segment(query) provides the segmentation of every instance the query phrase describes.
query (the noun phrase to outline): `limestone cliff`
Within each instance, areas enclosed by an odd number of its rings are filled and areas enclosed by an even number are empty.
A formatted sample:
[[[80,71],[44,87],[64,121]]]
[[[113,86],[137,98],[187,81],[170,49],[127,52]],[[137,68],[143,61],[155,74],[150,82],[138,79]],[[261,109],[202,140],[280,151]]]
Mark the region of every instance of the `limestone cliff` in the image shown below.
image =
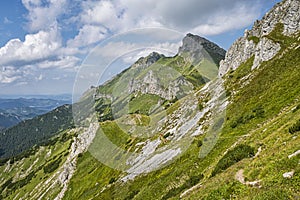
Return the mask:
[[[283,34],[288,36],[293,34],[300,30],[300,0],[286,0],[280,3],[279,3],[271,10],[260,20],[257,20],[254,24],[252,30],[245,30],[244,36],[235,41],[228,51],[224,60],[220,64],[219,75],[222,76],[232,69],[233,71],[244,62],[251,57],[255,55],[254,62],[252,68],[253,69],[259,66],[261,62],[270,60],[278,53],[281,48],[279,43],[274,42],[267,37],[276,27],[280,22],[283,26]]]

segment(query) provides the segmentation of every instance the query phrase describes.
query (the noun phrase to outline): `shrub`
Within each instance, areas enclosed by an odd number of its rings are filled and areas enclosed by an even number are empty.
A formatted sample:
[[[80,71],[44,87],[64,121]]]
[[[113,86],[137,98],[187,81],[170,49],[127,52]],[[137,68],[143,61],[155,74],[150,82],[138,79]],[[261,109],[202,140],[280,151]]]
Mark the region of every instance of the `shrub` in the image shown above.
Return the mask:
[[[123,200],[132,200],[139,192],[139,190],[134,190]]]
[[[168,193],[163,196],[162,199],[162,200],[166,200],[175,196],[181,193],[182,191],[192,187],[199,183],[202,178],[203,180],[203,174],[196,176],[192,176],[181,186],[177,188],[174,188],[168,191]]]
[[[115,182],[117,180],[115,179],[117,178],[113,177],[109,180],[109,184],[111,184]]]
[[[289,128],[289,133],[293,134],[300,131],[300,120],[299,120]]]
[[[59,166],[62,160],[61,159],[61,158],[58,159],[51,162],[45,166],[43,167],[44,173],[51,173],[56,170]]]
[[[228,168],[234,164],[240,161],[245,158],[249,158],[255,155],[254,150],[254,148],[247,145],[239,145],[232,150],[228,151],[220,160],[217,164],[213,172],[212,171],[212,176],[214,176],[219,173],[220,173]]]

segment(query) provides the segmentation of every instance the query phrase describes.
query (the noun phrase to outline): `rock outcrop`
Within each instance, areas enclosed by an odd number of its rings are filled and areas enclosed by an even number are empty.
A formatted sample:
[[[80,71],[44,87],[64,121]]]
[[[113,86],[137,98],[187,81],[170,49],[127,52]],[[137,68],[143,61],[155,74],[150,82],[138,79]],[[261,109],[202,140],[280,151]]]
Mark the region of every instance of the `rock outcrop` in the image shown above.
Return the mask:
[[[156,72],[155,72],[151,70],[141,79],[132,79],[132,80],[129,85],[129,93],[141,92],[143,94],[152,94],[157,95],[163,98],[168,100],[172,100],[181,96],[188,94],[192,91],[193,87],[194,86],[179,74],[177,74],[177,77],[169,77],[172,79],[168,85],[164,85],[162,80],[164,77]],[[184,86],[189,89],[184,90],[183,92],[181,88]],[[175,70],[170,69],[170,74],[175,71]]]
[[[159,96],[165,99],[170,100],[184,96],[192,92],[193,84],[185,79],[182,74],[181,74],[170,66],[170,67],[163,66],[164,70],[161,70],[165,73],[161,73],[161,71],[149,70],[146,75],[138,79],[134,77],[129,83],[128,92],[131,93],[140,92],[143,94],[154,94]],[[178,51],[178,55],[184,58],[185,61],[194,65],[194,66],[198,65],[205,59],[214,62],[218,66],[219,62],[224,59],[226,51],[217,45],[202,37],[189,33],[183,38],[182,45]],[[146,69],[160,59],[164,57],[164,55],[153,52],[149,56],[140,58],[136,63],[132,65],[132,69]],[[167,80],[168,84],[162,84]],[[181,88],[185,88],[184,90]]]
[[[58,175],[57,179],[63,187],[62,189],[55,199],[55,200],[59,200],[62,199],[65,193],[68,188],[68,185],[76,169],[77,159],[78,155],[85,152],[88,148],[92,142],[94,138],[99,127],[99,123],[91,123],[88,129],[81,133],[78,137],[74,138],[74,141],[71,146],[70,153],[70,154],[65,162],[59,171],[54,175]]]
[[[132,68],[140,68],[144,69],[148,67],[156,62],[161,58],[166,57],[162,54],[160,54],[156,52],[154,52],[150,53],[147,57],[142,57],[138,59],[139,60],[135,62],[132,66]]]
[[[235,41],[228,51],[224,60],[220,64],[219,72],[219,76],[222,76],[231,70],[234,70],[251,57],[255,56],[254,62],[252,68],[253,69],[259,66],[261,62],[270,60],[278,53],[281,48],[279,44],[265,37],[271,33],[279,23],[283,23],[283,34],[288,36],[293,34],[300,30],[300,0],[286,0],[280,3],[279,3],[259,21],[258,19],[254,24],[252,30],[246,30],[244,36]]]

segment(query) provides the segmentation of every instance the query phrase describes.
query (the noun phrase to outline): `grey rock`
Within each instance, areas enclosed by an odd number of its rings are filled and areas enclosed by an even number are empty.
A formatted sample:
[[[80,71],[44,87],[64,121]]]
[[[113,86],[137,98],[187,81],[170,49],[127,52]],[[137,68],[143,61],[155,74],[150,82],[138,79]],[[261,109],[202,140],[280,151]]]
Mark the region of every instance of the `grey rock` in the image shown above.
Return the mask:
[[[202,37],[188,33],[184,38],[182,42],[183,43],[181,47],[179,48],[178,55],[184,57],[188,61],[194,64],[196,64],[200,62],[203,58],[207,58],[210,57],[217,63],[215,64],[219,64],[219,61],[223,59],[225,55],[226,51],[220,47],[216,44]]]
[[[252,30],[246,30],[244,36],[235,41],[228,51],[223,61],[221,61],[219,71],[219,76],[224,76],[229,70],[234,70],[247,60],[252,56],[255,56],[254,65],[253,63],[252,69],[256,68],[264,61],[268,61],[276,55],[280,49],[280,45],[266,38],[265,36],[271,33],[279,22],[284,25],[283,35],[291,35],[295,33],[300,30],[300,0],[286,0],[282,2],[274,6],[272,10],[267,13],[261,20],[257,20],[254,24]],[[258,45],[251,40],[248,39],[253,36],[259,39]]]
[[[279,51],[281,49],[280,44],[276,43],[275,44],[272,40],[265,38],[267,37],[263,37],[259,43],[257,45],[255,49],[255,57],[252,69],[254,69],[259,66],[259,64],[263,62],[263,61],[267,61],[273,58]]]
[[[132,66],[134,68],[139,68],[137,67],[144,69],[148,67],[156,62],[161,58],[166,57],[162,54],[160,54],[156,52],[154,52],[150,53],[147,57],[142,57],[138,59],[139,60],[135,62]]]
[[[290,171],[292,172],[287,172],[283,174],[283,177],[286,178],[292,178],[294,175],[294,171]]]

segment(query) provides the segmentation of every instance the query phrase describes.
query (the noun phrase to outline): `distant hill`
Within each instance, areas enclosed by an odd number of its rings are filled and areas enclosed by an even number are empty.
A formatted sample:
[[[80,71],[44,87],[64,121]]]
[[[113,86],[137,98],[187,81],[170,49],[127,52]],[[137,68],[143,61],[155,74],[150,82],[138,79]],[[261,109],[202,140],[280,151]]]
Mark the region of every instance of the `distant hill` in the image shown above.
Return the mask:
[[[188,200],[243,199],[267,200],[272,199],[299,199],[300,195],[300,80],[300,0],[284,0],[279,3],[232,45],[224,57],[224,51],[201,37],[188,34],[184,40],[178,54],[173,57],[166,57],[157,53],[141,58],[129,68],[99,87],[93,87],[84,94],[78,103],[68,106],[63,106],[43,115],[21,123],[9,129],[0,135],[0,165],[0,199],[74,199],[79,200],[94,199],[151,200],[184,199]],[[82,126],[74,127],[72,116],[79,122]],[[224,58],[218,66],[220,58]]]
[[[33,118],[33,117],[44,114],[62,105],[71,103],[71,100],[65,97],[60,97],[63,99],[58,99],[59,98],[58,96],[57,99],[51,99],[47,98],[49,96],[44,96],[44,98],[41,98],[43,96],[39,96],[40,98],[18,98],[14,99],[14,98],[10,99],[0,98],[0,129],[3,129],[11,127],[17,124],[22,121]]]

